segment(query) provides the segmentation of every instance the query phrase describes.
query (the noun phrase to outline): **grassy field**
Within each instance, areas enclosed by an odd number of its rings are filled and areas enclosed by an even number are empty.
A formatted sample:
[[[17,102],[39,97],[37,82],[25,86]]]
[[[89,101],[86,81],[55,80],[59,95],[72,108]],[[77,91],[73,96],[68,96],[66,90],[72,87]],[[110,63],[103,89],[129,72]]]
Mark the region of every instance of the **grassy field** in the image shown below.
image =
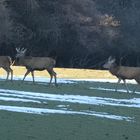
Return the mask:
[[[137,94],[127,93],[124,90],[117,92],[113,90],[116,85],[115,83],[103,82],[73,81],[73,83],[59,83],[58,87],[53,86],[49,86],[43,82],[33,84],[29,81],[24,82],[18,81],[0,81],[0,140],[68,140],[139,140],[140,136],[139,129],[140,131],[140,95],[138,92]],[[63,69],[55,68],[59,78],[101,78],[114,78],[107,71],[103,71],[68,69]],[[13,69],[15,75],[23,75],[26,69],[17,67]],[[37,73],[37,76],[48,77],[47,72]],[[128,84],[129,88],[131,89],[135,88],[136,85]],[[124,85],[120,85],[118,89],[124,89]],[[1,75],[6,73],[2,70]]]

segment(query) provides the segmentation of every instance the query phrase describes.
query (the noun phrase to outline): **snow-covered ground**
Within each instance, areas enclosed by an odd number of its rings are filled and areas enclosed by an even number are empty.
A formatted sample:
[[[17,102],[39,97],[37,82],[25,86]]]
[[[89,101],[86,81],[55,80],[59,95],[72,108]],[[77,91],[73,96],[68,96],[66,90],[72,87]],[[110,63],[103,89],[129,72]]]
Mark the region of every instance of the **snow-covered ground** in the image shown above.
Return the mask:
[[[29,92],[13,90],[0,89],[0,101],[17,102],[24,102],[24,103],[28,102],[38,104],[47,104],[49,100],[50,101],[54,102],[56,101],[61,103],[55,107],[56,109],[39,108],[18,106],[0,105],[0,110],[4,110],[8,111],[25,113],[40,114],[42,115],[47,114],[65,114],[84,115],[93,116],[106,118],[110,119],[121,120],[131,121],[135,119],[131,117],[130,117],[111,114],[104,112],[99,112],[87,110],[83,110],[77,111],[70,108],[69,103],[72,104],[77,104],[94,105],[101,106],[101,107],[106,105],[111,106],[119,106],[128,108],[132,107],[136,108],[140,108],[140,100],[139,98],[127,99],[121,99],[105,98],[99,97],[83,96],[79,95],[55,94],[43,93]],[[67,105],[63,105],[63,103],[67,103]]]
[[[81,110],[79,111],[71,109],[69,104],[73,104],[74,105],[78,104],[96,106],[118,106],[126,108],[140,108],[140,98],[124,99],[120,99],[108,98],[91,96],[73,95],[72,92],[70,96],[70,94],[65,94],[57,93],[59,94],[45,93],[30,92],[20,91],[14,90],[0,89],[0,101],[9,102],[16,102],[14,103],[22,102],[26,104],[27,103],[42,104],[47,104],[49,100],[50,101],[54,102],[56,101],[60,103],[60,104],[55,107],[55,109],[41,108],[19,106],[1,105],[0,106],[0,110],[4,110],[9,111],[27,113],[38,114],[42,115],[49,114],[65,114],[84,115],[93,116],[106,118],[110,119],[121,120],[131,121],[135,119],[133,117],[116,115],[104,112],[99,112],[87,110]],[[108,82],[117,82],[117,80],[103,79],[58,79],[58,83],[77,83],[77,81],[89,81]],[[49,78],[39,77],[35,77],[36,82],[41,83],[48,84],[49,80]],[[90,90],[115,91],[114,89],[105,89],[101,87],[89,87]],[[14,76],[14,80],[22,80],[23,76],[17,76],[19,77]],[[28,76],[25,81],[32,81],[32,77]],[[3,79],[4,81],[5,77],[0,77],[2,81]],[[130,82],[134,84],[136,83],[133,81],[128,81]],[[120,90],[120,92],[127,92],[124,90]],[[66,105],[63,104],[68,104]]]
[[[119,80],[115,79],[69,79],[61,78],[57,78],[57,82],[60,83],[76,83],[78,81],[88,81],[91,82],[89,81],[93,82],[91,81],[96,82],[106,82],[115,83]],[[50,79],[51,78],[43,77],[35,76],[35,81],[38,82],[43,82],[48,83]],[[23,75],[19,76],[13,76],[13,79],[16,80],[22,80],[23,79]],[[126,80],[127,83],[136,84],[135,80]],[[27,76],[25,80],[26,81],[32,81],[32,77],[31,76]],[[0,80],[4,80],[7,78],[4,76],[0,76]],[[54,79],[53,80],[54,82]]]

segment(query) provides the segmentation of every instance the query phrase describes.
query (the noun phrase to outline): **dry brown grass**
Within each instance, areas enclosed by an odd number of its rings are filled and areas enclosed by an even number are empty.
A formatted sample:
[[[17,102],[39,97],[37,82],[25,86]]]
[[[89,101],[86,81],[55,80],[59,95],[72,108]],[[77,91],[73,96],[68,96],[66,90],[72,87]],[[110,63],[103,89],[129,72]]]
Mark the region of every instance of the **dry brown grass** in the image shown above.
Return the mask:
[[[77,78],[82,79],[82,78],[85,79],[83,78],[90,79],[104,79],[109,78],[114,79],[115,77],[111,75],[108,71],[104,70],[99,70],[83,69],[77,69],[61,68],[56,68],[54,69],[57,74],[57,77],[60,78],[72,78],[79,79]],[[15,75],[24,75],[26,71],[26,68],[25,67],[13,66],[12,67],[14,74]],[[35,75],[38,76],[44,76],[49,77],[48,73],[46,72],[48,71],[35,71]],[[6,75],[6,72],[2,69],[0,69],[0,75]]]

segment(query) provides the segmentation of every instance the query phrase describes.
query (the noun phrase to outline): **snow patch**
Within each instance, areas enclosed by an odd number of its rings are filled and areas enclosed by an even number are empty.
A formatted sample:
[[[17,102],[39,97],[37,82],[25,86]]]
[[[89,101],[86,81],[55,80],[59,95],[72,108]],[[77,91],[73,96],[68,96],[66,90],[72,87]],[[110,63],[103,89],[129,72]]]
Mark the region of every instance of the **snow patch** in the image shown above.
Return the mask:
[[[84,112],[82,111],[83,112],[79,111],[80,112],[74,111],[58,110],[52,109],[36,108],[26,107],[10,106],[8,106],[0,105],[0,110],[2,110],[16,112],[24,113],[37,114],[43,115],[48,114],[66,114],[83,115],[94,116],[99,117],[111,119],[118,120],[133,121],[134,118],[121,116],[114,115],[110,115],[107,113],[98,112],[92,111],[89,112],[89,111]]]

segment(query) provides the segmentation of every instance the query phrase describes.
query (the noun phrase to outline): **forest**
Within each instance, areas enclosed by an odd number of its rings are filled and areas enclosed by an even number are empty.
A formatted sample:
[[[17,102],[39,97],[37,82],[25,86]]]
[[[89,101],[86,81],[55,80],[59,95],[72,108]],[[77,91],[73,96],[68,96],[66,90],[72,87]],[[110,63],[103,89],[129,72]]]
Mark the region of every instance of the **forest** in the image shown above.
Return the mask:
[[[101,69],[104,62],[110,55],[116,57],[117,61],[122,65],[133,66],[140,66],[140,34],[140,1],[138,0],[70,0],[0,0],[0,55],[8,55],[15,59],[16,52],[15,48],[27,48],[27,56],[38,56],[42,57],[47,56],[56,59],[57,64],[56,65],[57,67],[80,68],[97,69]]]

